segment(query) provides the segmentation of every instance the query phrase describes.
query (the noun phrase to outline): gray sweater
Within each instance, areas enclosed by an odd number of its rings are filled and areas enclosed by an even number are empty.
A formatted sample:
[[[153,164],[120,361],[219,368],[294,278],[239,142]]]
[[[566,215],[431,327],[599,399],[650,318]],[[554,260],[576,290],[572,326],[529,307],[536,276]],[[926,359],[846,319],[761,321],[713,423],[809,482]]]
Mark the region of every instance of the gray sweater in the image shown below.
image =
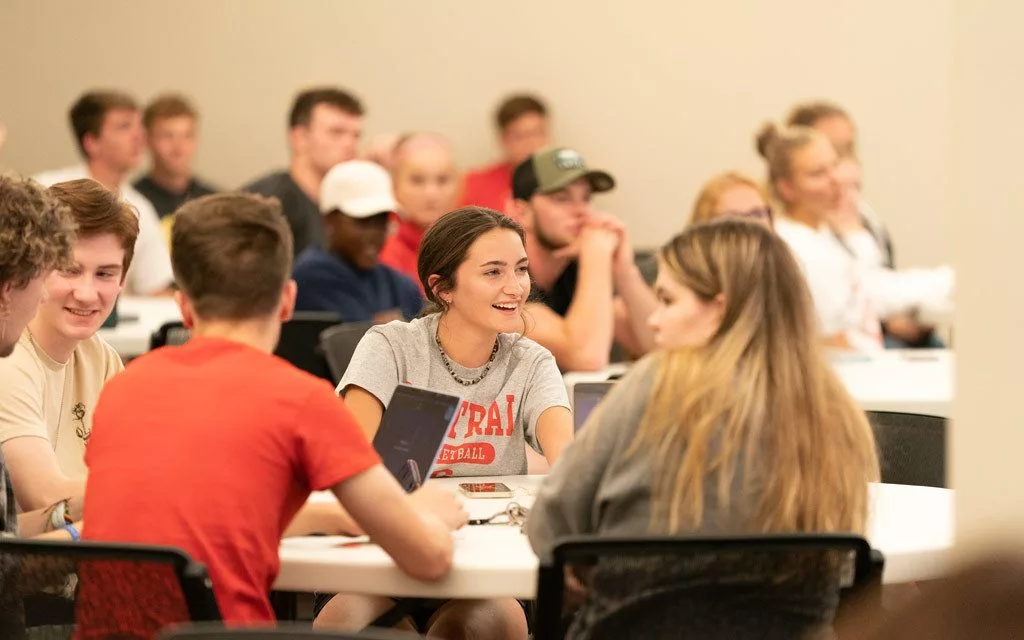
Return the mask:
[[[650,528],[652,454],[641,450],[625,455],[636,435],[651,393],[657,368],[657,356],[650,356],[637,363],[609,393],[582,428],[576,440],[565,452],[543,483],[529,517],[527,531],[533,548],[542,559],[547,559],[557,538],[577,534],[600,534],[608,536],[641,536],[657,533]],[[742,479],[738,469],[733,482],[730,514],[717,518],[717,483],[713,477],[706,482],[704,524],[698,534],[738,534],[749,513],[750,500],[742,494]]]
[[[677,556],[627,560],[616,558],[602,560],[600,570],[586,575],[589,597],[573,618],[568,638],[681,638],[684,629],[696,637],[763,638],[828,637],[828,627],[838,602],[838,580],[832,571],[819,572],[818,558],[715,553],[688,557]],[[559,537],[581,534],[636,537],[665,533],[650,525],[652,454],[641,449],[627,456],[651,394],[658,363],[656,354],[638,362],[599,405],[542,484],[525,528],[531,543],[542,562],[548,562]],[[713,475],[706,480],[703,526],[694,535],[742,534],[759,496],[756,480],[745,490],[739,467],[731,485],[730,508],[718,515],[717,480]],[[716,587],[725,578],[733,590],[727,599]]]

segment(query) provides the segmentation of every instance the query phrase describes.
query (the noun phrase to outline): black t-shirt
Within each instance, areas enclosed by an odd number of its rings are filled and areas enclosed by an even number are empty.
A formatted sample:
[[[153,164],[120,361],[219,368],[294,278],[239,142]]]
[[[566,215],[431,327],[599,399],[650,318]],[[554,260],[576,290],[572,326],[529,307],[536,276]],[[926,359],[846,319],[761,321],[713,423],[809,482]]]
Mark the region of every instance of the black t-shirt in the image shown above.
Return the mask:
[[[152,180],[147,174],[132,185],[152,203],[159,217],[163,218],[173,213],[186,201],[214,193],[216,193],[216,189],[195,178],[190,181],[185,191],[179,194],[170,192]]]
[[[311,245],[320,246],[324,243],[325,237],[322,217],[317,203],[309,198],[287,171],[279,171],[266,176],[246,186],[242,190],[248,192],[276,198],[281,202],[283,212],[291,228],[294,242],[294,254],[297,255]]]
[[[550,289],[546,290],[538,288],[538,300],[546,305],[559,315],[564,317],[575,295],[578,277],[578,264],[575,260],[570,262],[559,276]]]

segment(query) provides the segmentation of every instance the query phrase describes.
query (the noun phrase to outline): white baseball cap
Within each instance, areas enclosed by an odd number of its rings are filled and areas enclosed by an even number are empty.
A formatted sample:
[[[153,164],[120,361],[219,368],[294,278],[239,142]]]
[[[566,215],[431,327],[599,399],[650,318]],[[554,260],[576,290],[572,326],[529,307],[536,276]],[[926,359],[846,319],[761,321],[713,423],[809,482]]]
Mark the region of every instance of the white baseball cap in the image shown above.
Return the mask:
[[[397,210],[397,204],[394,198],[390,175],[385,169],[376,163],[362,160],[353,160],[338,164],[328,171],[321,183],[319,205],[321,213],[325,214],[338,210],[348,217],[360,219],[367,218],[385,212],[391,212]]]

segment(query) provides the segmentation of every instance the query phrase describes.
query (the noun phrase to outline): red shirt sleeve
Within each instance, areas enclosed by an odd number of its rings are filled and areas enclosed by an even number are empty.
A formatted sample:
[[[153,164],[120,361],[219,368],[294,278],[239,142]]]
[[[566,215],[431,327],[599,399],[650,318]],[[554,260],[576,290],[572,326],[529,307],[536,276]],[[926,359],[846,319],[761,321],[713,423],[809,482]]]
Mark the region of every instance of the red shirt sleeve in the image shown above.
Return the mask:
[[[382,462],[342,399],[325,389],[318,387],[310,396],[296,423],[296,433],[297,459],[311,490],[325,490],[365,471]]]

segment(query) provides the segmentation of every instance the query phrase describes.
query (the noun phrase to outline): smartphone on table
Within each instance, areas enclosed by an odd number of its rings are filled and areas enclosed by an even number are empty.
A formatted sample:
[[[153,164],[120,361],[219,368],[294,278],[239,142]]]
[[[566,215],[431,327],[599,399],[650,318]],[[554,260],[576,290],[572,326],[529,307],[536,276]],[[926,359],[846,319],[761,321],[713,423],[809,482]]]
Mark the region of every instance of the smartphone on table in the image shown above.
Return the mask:
[[[459,489],[467,498],[514,498],[515,492],[505,484],[500,482],[477,482],[475,483],[463,483],[459,484]]]

